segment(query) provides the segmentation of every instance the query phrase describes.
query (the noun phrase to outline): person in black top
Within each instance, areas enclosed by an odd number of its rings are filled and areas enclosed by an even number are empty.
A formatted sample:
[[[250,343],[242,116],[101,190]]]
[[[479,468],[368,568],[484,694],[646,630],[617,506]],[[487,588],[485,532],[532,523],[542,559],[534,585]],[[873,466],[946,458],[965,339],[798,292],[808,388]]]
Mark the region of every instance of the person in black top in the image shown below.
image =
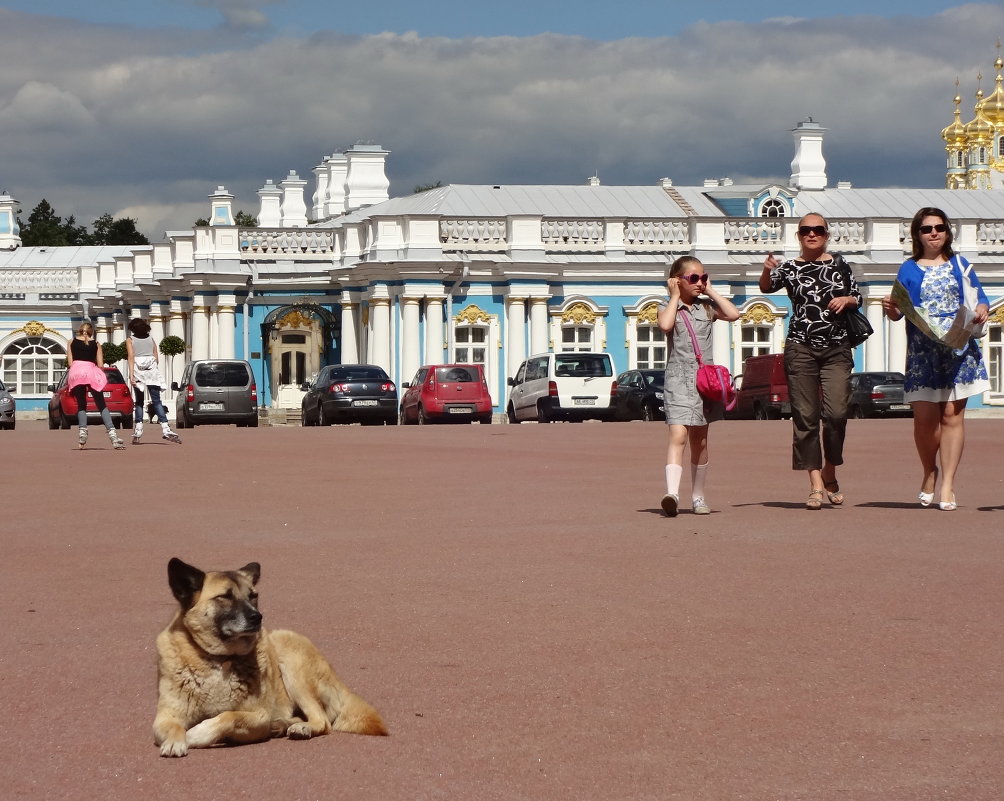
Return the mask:
[[[75,337],[67,343],[68,385],[76,401],[79,431],[78,438],[78,445],[82,450],[88,438],[86,403],[89,392],[107,430],[109,439],[115,449],[124,449],[125,445],[116,433],[112,419],[104,400],[103,390],[108,382],[103,369],[103,355],[101,345],[94,340],[94,330],[92,324],[85,321],[78,327]]]
[[[793,470],[808,470],[810,486],[806,509],[820,509],[824,494],[832,505],[840,505],[844,500],[836,475],[836,467],[842,463],[853,356],[843,315],[844,311],[863,302],[849,266],[841,256],[828,253],[828,224],[820,214],[808,214],[799,221],[800,257],[781,262],[771,253],[764,260],[758,288],[765,293],[786,289],[792,305],[792,314],[787,333],[784,355],[791,402],[793,429]]]

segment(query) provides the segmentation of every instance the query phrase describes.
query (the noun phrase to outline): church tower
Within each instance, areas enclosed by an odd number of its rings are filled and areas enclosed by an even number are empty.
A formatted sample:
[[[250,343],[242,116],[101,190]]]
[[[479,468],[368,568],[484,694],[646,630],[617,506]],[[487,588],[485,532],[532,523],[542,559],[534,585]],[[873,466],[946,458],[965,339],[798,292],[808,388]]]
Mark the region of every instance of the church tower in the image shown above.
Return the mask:
[[[962,98],[957,94],[955,98],[954,122],[940,132],[947,154],[946,189],[1004,189],[1004,74],[1004,61],[1000,56],[1001,43],[998,39],[997,46],[997,57],[994,63],[996,73],[995,88],[989,96],[985,97],[981,85],[983,74],[978,75],[974,119],[962,125],[959,105]],[[957,91],[960,83],[956,80]]]

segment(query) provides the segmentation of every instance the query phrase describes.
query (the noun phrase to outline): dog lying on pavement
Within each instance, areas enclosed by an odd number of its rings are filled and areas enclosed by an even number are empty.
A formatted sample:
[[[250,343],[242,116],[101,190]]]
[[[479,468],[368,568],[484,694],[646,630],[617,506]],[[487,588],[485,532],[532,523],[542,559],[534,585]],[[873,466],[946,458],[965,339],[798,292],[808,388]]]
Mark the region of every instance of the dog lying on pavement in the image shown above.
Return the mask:
[[[168,564],[169,584],[181,607],[170,624],[157,638],[159,698],[153,732],[162,756],[185,756],[190,748],[201,748],[223,743],[235,744],[255,742],[282,736],[305,739],[335,731],[384,736],[389,732],[377,711],[340,681],[326,660],[307,638],[292,631],[269,631],[262,628],[255,587],[260,575],[260,564],[252,562],[236,571],[204,572],[174,557]]]

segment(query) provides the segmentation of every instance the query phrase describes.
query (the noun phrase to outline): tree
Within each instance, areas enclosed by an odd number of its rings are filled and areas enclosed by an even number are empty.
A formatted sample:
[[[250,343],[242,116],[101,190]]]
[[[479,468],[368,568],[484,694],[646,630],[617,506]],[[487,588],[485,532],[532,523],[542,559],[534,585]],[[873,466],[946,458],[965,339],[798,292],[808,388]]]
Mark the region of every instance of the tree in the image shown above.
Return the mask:
[[[93,222],[93,233],[91,237],[91,245],[140,245],[149,244],[149,240],[136,229],[136,220],[132,218],[121,218],[113,219],[110,214],[105,213]]]
[[[101,344],[103,360],[105,364],[110,366],[127,358],[127,349],[125,343],[117,344],[109,342]]]
[[[443,187],[442,181],[438,180],[434,183],[416,185],[414,188],[413,193],[416,194],[427,191],[433,189]]]

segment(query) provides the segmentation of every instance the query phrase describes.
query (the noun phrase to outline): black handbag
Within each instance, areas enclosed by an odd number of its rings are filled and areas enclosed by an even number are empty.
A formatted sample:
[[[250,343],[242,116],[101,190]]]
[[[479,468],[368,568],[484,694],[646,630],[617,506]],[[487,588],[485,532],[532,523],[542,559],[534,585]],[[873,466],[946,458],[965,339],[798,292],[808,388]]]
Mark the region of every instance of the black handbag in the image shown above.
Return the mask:
[[[865,342],[874,332],[873,327],[865,316],[864,316],[856,306],[847,309],[843,314],[846,327],[848,334],[848,340],[852,348]]]

